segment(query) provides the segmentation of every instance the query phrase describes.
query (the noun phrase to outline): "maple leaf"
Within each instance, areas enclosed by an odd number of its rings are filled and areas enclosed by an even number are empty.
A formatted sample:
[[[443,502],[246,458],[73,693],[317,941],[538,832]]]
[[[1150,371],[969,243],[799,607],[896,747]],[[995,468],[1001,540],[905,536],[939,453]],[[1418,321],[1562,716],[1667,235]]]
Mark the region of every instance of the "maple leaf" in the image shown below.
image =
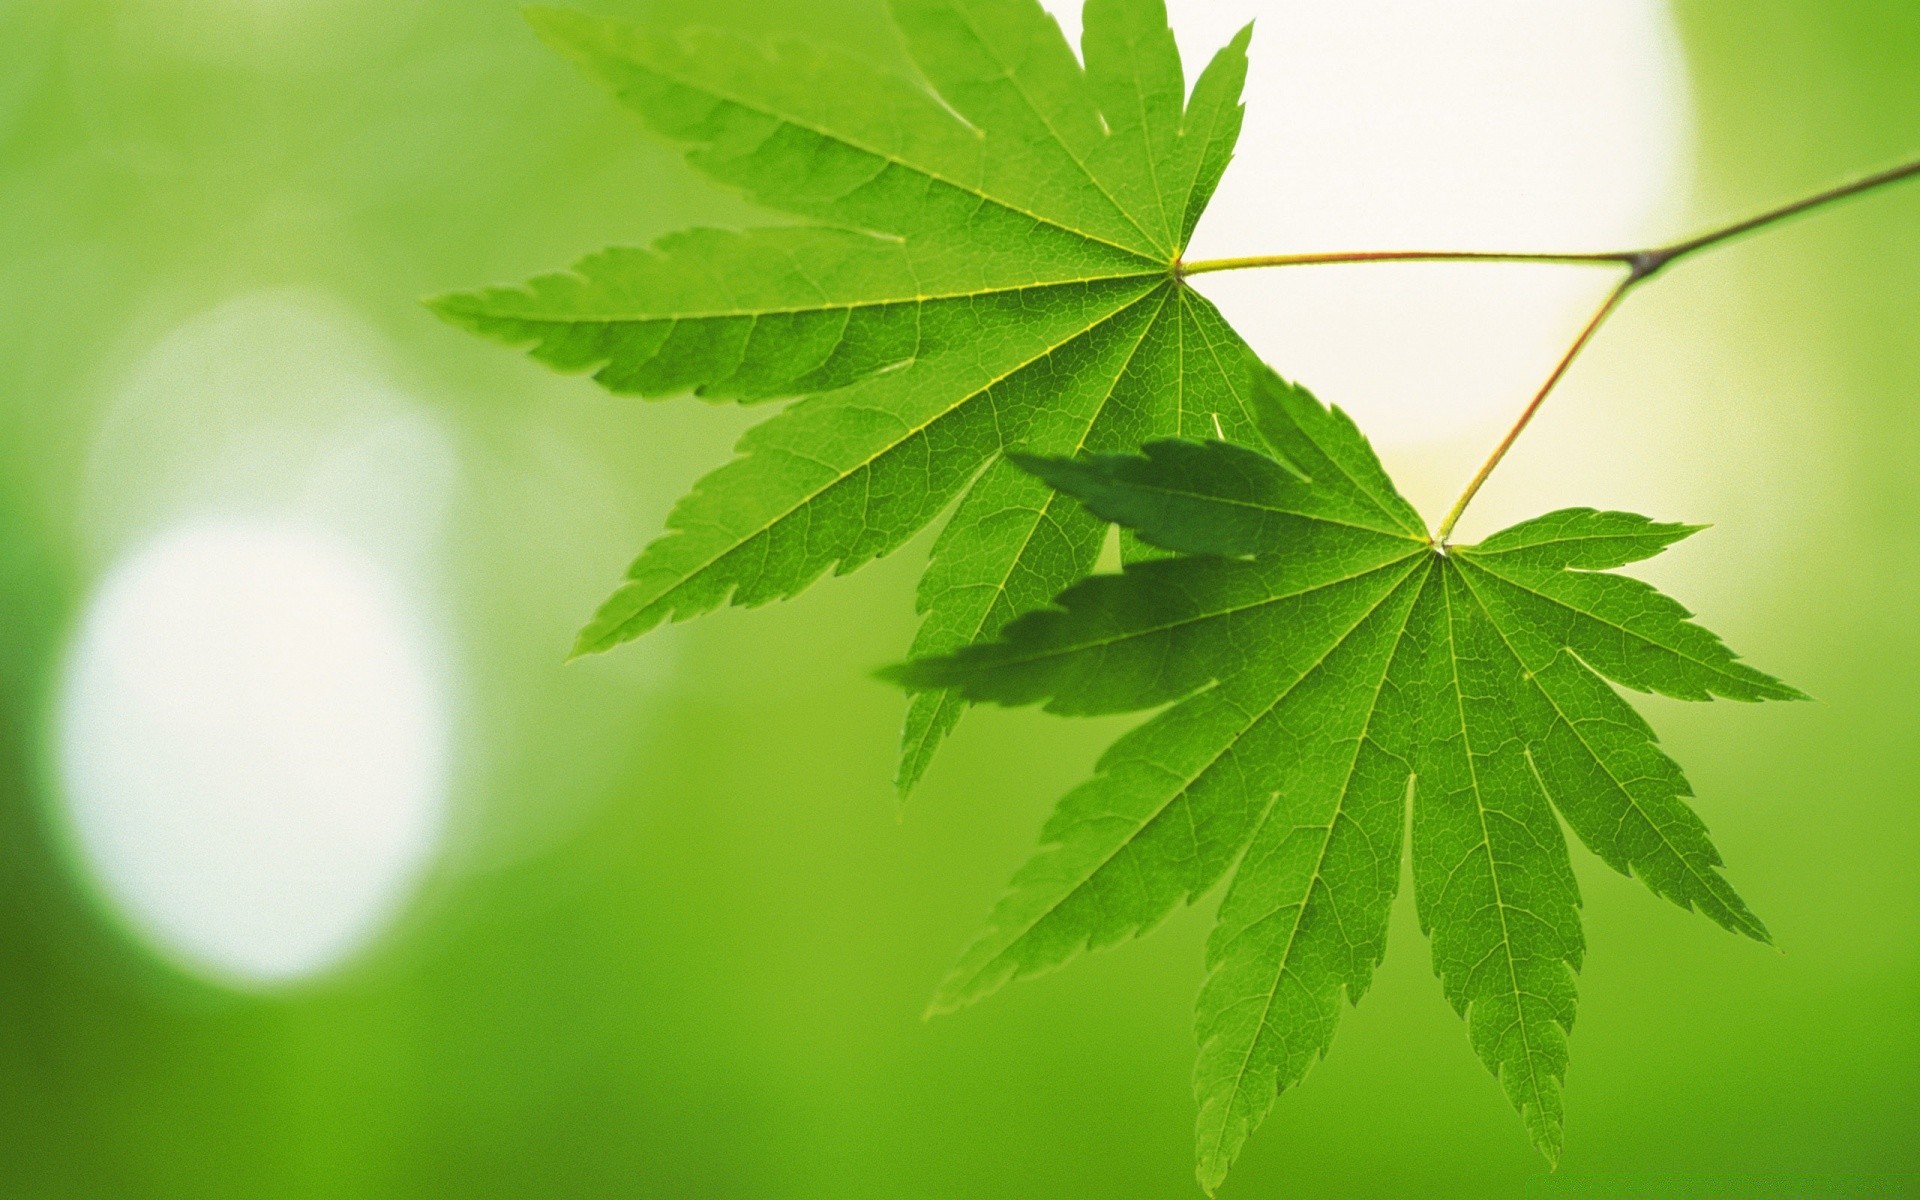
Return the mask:
[[[1276,1100],[1329,1048],[1343,999],[1358,1003],[1382,957],[1409,826],[1417,906],[1443,990],[1540,1149],[1552,1160],[1561,1151],[1561,1090],[1584,938],[1562,822],[1608,864],[1733,931],[1766,942],[1768,932],[1726,881],[1684,776],[1631,705],[1609,684],[1684,699],[1786,700],[1801,694],[1744,664],[1672,599],[1611,569],[1655,556],[1697,528],[1575,508],[1525,522],[1471,547],[1436,546],[1347,416],[1259,367],[1251,390],[1271,456],[1219,442],[1159,441],[1139,456],[1017,460],[1020,466],[1176,557],[1140,562],[1071,587],[1053,607],[1014,620],[998,639],[889,672],[911,688],[958,689],[967,699],[1091,716],[1168,707],[1111,747],[1091,780],[1067,795],[981,937],[940,988],[933,1008],[949,1011],[1076,955],[1138,935],[1232,875],[1207,952],[1208,977],[1197,1006],[1198,1177],[1210,1192]]]
[[[585,259],[570,272],[433,302],[441,316],[565,371],[588,371],[614,392],[654,397],[690,391],[715,400],[800,399],[744,436],[738,458],[698,483],[578,641],[577,653],[603,652],[670,619],[795,595],[829,570],[843,574],[898,548],[964,494],[937,543],[918,598],[925,619],[914,653],[931,656],[985,638],[1093,569],[1107,526],[1000,457],[1007,448],[1054,455],[1130,450],[1155,437],[1212,435],[1253,440],[1242,389],[1244,345],[1213,306],[1181,280],[1180,257],[1231,156],[1240,128],[1250,29],[1220,52],[1189,94],[1162,0],[1092,0],[1085,8],[1084,66],[1036,0],[893,0],[892,13],[922,80],[903,79],[836,52],[789,40],[764,46],[721,32],[638,27],[554,9],[530,12],[537,31],[612,90],[659,135],[690,147],[689,163],[713,179],[810,224],[739,232],[699,230]],[[914,697],[902,745],[900,787],[909,791],[963,710],[957,697],[933,692]]]

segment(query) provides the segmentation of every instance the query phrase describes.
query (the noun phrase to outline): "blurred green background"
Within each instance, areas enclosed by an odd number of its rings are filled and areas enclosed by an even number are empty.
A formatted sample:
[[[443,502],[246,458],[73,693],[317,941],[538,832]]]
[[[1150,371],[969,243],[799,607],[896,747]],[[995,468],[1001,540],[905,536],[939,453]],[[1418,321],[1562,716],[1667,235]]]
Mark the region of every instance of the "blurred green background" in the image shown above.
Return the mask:
[[[686,400],[642,407],[539,369],[433,322],[418,296],[557,267],[589,249],[754,215],[702,182],[528,34],[512,4],[490,0],[14,0],[0,5],[0,1194],[10,1197],[1191,1197],[1190,1017],[1210,903],[1146,939],[932,1024],[919,1011],[1063,792],[1120,726],[990,712],[972,718],[901,819],[889,788],[900,700],[867,676],[911,639],[911,588],[926,544],[781,607],[719,614],[602,661],[559,667],[570,634],[688,483],[722,459],[750,415]],[[1707,510],[1655,514],[1726,524],[1658,572],[1740,648],[1821,699],[1797,708],[1647,706],[1690,775],[1740,888],[1774,927],[1783,954],[1740,943],[1583,860],[1589,939],[1561,1170],[1547,1171],[1439,996],[1406,903],[1382,977],[1306,1085],[1282,1100],[1227,1186],[1227,1196],[1867,1197],[1920,1195],[1920,424],[1920,189],[1872,200],[1724,253],[1661,283],[1597,350],[1581,421],[1549,426],[1489,512],[1609,500],[1556,487],[1556,455],[1677,465]],[[131,434],[112,409],[157,339],[240,297],[347,314],[377,373],[441,432],[458,459],[428,593],[455,670],[452,808],[431,866],[381,937],[337,969],[273,989],[216,985],[146,945],[92,883],[60,818],[59,672],[90,594],[157,493],[141,457],[222,445],[221,412],[148,405]],[[1734,215],[1920,151],[1920,8],[1910,0],[1687,0],[1677,6],[1698,111],[1696,224]],[[898,62],[878,0],[612,0],[595,8],[811,34]],[[279,351],[254,349],[249,378],[272,378]]]

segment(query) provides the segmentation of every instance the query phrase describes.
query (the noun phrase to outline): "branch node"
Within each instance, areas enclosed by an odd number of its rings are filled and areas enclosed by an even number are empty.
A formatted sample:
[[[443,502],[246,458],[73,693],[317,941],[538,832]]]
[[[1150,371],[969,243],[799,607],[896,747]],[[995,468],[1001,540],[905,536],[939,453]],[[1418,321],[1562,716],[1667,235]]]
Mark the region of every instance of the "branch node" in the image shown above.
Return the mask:
[[[1636,285],[1654,277],[1680,257],[1680,252],[1673,247],[1634,252],[1625,259],[1630,271],[1628,285]]]

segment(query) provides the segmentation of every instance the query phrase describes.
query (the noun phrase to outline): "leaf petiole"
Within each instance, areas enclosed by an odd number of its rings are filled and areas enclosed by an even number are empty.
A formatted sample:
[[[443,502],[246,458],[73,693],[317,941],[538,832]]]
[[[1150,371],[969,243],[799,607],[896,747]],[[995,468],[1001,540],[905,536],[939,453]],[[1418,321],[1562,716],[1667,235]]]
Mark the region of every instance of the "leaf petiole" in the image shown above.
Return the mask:
[[[1209,260],[1179,264],[1178,274],[1184,278],[1207,274],[1256,269],[1311,266],[1408,263],[1464,263],[1611,266],[1633,267],[1636,255],[1629,252],[1556,253],[1447,251],[1362,251],[1258,256]]]
[[[1631,275],[1612,291],[1556,366],[1553,372],[1522,414],[1469,483],[1436,532],[1434,542],[1444,547],[1466,510],[1568,372],[1579,355],[1592,341],[1606,321],[1618,308],[1629,293],[1645,276],[1637,274]]]
[[[1663,246],[1623,251],[1577,252],[1400,251],[1347,251],[1237,257],[1180,263],[1176,271],[1182,278],[1233,271],[1312,266],[1411,263],[1448,263],[1619,266],[1631,269],[1637,284],[1685,257],[1820,209],[1920,175],[1920,159],[1829,189],[1693,238]]]
[[[1836,204],[1920,176],[1920,160],[1914,160],[1766,211],[1755,216],[1676,243],[1637,251],[1545,253],[1513,252],[1377,251],[1257,256],[1178,264],[1176,271],[1183,278],[1219,272],[1282,267],[1403,263],[1453,263],[1611,266],[1625,268],[1628,273],[1579,334],[1554,371],[1461,494],[1434,536],[1435,544],[1444,547],[1464,513],[1599,330],[1635,288],[1687,257]]]

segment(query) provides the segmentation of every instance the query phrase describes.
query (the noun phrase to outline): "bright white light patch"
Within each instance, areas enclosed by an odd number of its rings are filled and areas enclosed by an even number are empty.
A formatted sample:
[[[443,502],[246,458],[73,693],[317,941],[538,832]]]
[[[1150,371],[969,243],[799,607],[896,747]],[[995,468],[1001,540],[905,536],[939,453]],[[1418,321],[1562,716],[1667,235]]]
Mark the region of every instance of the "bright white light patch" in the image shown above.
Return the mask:
[[[446,791],[447,727],[444,703],[411,615],[380,566],[337,538],[285,521],[203,522],[175,527],[126,557],[113,569],[91,603],[67,668],[59,747],[69,822],[83,857],[114,906],[154,942],[203,971],[256,983],[286,982],[333,964],[359,947],[410,887],[439,840]]]
[[[1664,0],[1167,0],[1191,78],[1240,27],[1257,18],[1246,127],[1235,163],[1198,233],[1189,257],[1382,249],[1568,250],[1629,248],[1658,238],[1681,199],[1691,147],[1685,64]],[[1377,442],[1391,445],[1483,436],[1517,413],[1605,290],[1611,276],[1558,267],[1370,266],[1259,272],[1197,280],[1253,345],[1284,371],[1355,413]],[[1045,0],[1077,41],[1080,0]]]

